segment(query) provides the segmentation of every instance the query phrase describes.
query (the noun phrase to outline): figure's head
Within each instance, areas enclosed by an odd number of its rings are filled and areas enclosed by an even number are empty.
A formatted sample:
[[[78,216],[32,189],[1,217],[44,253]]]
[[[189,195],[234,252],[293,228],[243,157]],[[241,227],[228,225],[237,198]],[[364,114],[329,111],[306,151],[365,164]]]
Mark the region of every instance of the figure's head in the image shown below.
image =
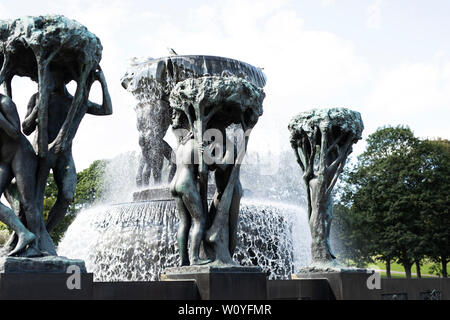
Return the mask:
[[[64,90],[66,85],[70,82],[70,78],[69,74],[66,73],[65,70],[55,67],[51,67],[50,70],[51,77],[50,78],[51,83],[50,84],[52,91],[59,91]]]
[[[174,109],[172,109],[172,117],[171,115],[172,121],[172,129],[178,129],[187,128],[187,117],[185,114],[185,113],[180,110]]]

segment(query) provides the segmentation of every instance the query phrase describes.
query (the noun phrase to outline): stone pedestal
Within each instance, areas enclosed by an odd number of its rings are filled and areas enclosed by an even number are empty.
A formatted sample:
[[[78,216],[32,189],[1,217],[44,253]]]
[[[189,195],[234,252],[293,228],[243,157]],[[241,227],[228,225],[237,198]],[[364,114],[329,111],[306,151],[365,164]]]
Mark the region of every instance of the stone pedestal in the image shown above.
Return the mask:
[[[81,273],[87,273],[84,260],[66,258],[61,256],[50,256],[27,258],[29,257],[0,257],[0,273],[66,273],[69,266],[77,266]]]
[[[166,281],[183,280],[195,280],[198,288],[200,298],[203,300],[243,300],[247,299],[252,300],[262,300],[267,299],[267,286],[266,275],[257,267],[243,267],[239,266],[227,267],[216,267],[215,266],[191,266],[171,268],[166,269],[161,278]]]
[[[319,280],[326,279],[330,287],[333,298],[337,300],[370,300],[374,299],[377,293],[377,289],[369,289],[368,282],[369,277],[373,274],[373,270],[357,269],[354,270],[350,269],[343,269],[340,271],[327,271],[301,272],[297,274],[292,274],[291,279],[307,280],[315,279]]]
[[[53,256],[31,258],[21,257],[0,257],[0,299],[42,300],[77,299],[91,299],[93,287],[93,274],[87,273],[84,261],[80,260],[74,260],[63,257]],[[72,269],[67,269],[72,266],[76,266]]]
[[[80,285],[79,289],[75,288],[71,289],[67,286],[67,282],[71,274],[61,273],[0,273],[0,300],[82,300],[91,299],[93,294],[93,273],[84,273],[80,274]]]
[[[270,280],[267,282],[268,296],[268,300],[333,300],[334,297],[327,279],[297,279],[293,280]]]

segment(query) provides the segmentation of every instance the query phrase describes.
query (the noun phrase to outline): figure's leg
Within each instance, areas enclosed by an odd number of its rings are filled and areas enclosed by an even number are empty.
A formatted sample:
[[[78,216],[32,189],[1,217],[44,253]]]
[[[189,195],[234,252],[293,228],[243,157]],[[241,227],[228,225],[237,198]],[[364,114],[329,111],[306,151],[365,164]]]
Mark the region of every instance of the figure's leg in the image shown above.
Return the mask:
[[[6,188],[3,194],[12,209],[24,225],[26,224],[26,219],[20,207],[19,195],[18,194],[17,185],[15,181],[12,181]],[[17,234],[13,231],[10,236],[10,237],[3,247],[4,251],[10,251],[16,246],[18,239]]]
[[[24,217],[19,216],[21,212],[19,195],[16,181],[13,180],[6,188],[3,194],[8,202],[11,208],[22,221],[23,222],[22,217],[24,220]]]
[[[26,251],[27,256],[39,256],[43,254],[56,255],[56,251],[52,240],[45,227],[44,219],[42,213],[39,209],[38,202],[36,198],[36,185],[37,161],[36,156],[32,148],[28,143],[28,142],[24,136],[21,149],[18,152],[13,162],[13,170],[16,178],[17,196],[19,198],[21,210],[25,216],[28,229],[36,235],[36,241],[32,248],[30,248]]]
[[[327,208],[325,218],[325,225],[326,229],[325,233],[326,245],[330,254],[333,259],[337,259],[333,252],[331,246],[330,239],[330,235],[331,225],[333,217],[333,198],[331,194],[330,196],[327,204]]]
[[[142,154],[142,152],[139,158],[139,163],[136,176],[136,183],[137,187],[141,187],[143,183],[143,172],[145,164]]]
[[[192,231],[190,235],[190,239],[189,256],[191,265],[197,265],[209,263],[211,260],[203,260],[199,258],[200,247],[205,231],[205,216],[203,211],[202,200],[196,186],[191,170],[185,170],[184,174],[180,175],[177,181],[178,189],[178,193],[182,195],[182,199],[191,216],[193,222],[192,225]]]
[[[149,151],[145,149],[142,149],[143,163],[142,182],[142,186],[148,186],[150,182],[150,178],[152,169],[152,165],[151,164],[152,160]]]
[[[242,187],[238,178],[235,184],[234,188],[230,207],[229,212],[229,219],[228,223],[229,229],[228,231],[229,235],[229,247],[230,255],[233,256],[237,243],[237,229],[239,210],[240,206],[240,202],[242,195]],[[216,195],[213,201],[214,208],[214,212],[216,211],[220,200],[223,193],[226,187],[232,170],[232,165],[224,171],[218,169],[215,171],[216,191]]]
[[[16,178],[17,195],[20,205],[20,210],[22,210],[25,216],[27,228],[36,236],[36,240],[33,246],[36,251],[36,254],[39,254],[38,246],[41,230],[41,224],[43,224],[43,218],[37,207],[36,196],[36,184],[37,164],[37,160],[31,145],[29,145],[28,141],[23,141],[22,145],[18,150],[11,164],[13,174]],[[23,136],[22,139],[27,140]]]
[[[0,203],[0,220],[13,230],[15,231],[18,237],[17,245],[15,247],[8,255],[13,255],[24,249],[27,245],[35,241],[35,235],[25,228],[13,211],[2,203]],[[0,166],[0,194],[2,194],[13,177],[11,168],[8,165],[2,164]]]
[[[48,232],[51,232],[62,220],[65,216],[67,210],[73,199],[76,187],[77,179],[77,175],[70,149],[63,154],[59,156],[53,169],[54,178],[58,189],[58,193],[56,202],[50,211],[46,224]]]
[[[47,162],[45,163],[38,161],[38,173],[36,185],[37,186],[36,193],[36,205],[39,213],[41,216],[43,213],[43,203],[45,195],[45,190],[48,177],[50,170],[50,163],[54,163],[54,156],[53,152],[49,152],[48,155]],[[40,252],[45,255],[56,255],[56,252],[54,244],[46,228],[44,220],[42,216],[40,231],[39,248]],[[45,165],[44,170],[39,167],[43,165]]]
[[[185,266],[189,265],[188,244],[188,240],[191,223],[191,218],[189,213],[183,202],[180,198],[176,197],[175,200],[178,213],[179,217],[179,224],[177,236],[179,250],[181,261],[181,266]]]
[[[161,175],[163,164],[164,156],[161,154],[157,152],[153,152],[152,159],[152,168],[153,172],[154,184],[160,184],[161,182]]]
[[[170,183],[173,179],[175,175],[176,169],[177,169],[176,164],[175,162],[171,162],[170,161],[169,166],[168,181],[166,182]]]
[[[172,180],[175,174],[176,170],[176,158],[175,154],[170,146],[165,140],[161,140],[162,142],[162,148],[164,157],[168,160],[169,165],[168,166],[169,171],[168,176],[168,182],[170,183]]]
[[[232,200],[230,207],[229,216],[229,249],[231,257],[233,256],[237,243],[237,234],[238,218],[240,205],[240,201],[242,196],[242,187],[239,180],[237,180],[235,186],[233,193]]]
[[[149,143],[146,137],[145,132],[141,131],[139,133],[139,143],[141,150],[139,161],[139,165],[136,178],[137,187],[148,186],[150,177],[151,170],[150,165],[149,151],[148,147]],[[142,120],[142,117],[138,117],[138,122]]]

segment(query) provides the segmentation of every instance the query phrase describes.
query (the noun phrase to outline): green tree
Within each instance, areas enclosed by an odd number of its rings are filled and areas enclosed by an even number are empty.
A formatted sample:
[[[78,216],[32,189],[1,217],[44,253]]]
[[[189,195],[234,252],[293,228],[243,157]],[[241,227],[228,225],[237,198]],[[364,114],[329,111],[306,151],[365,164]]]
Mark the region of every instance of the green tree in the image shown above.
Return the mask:
[[[408,127],[383,127],[368,137],[366,150],[359,156],[356,164],[343,177],[345,187],[341,194],[341,203],[349,208],[352,230],[350,237],[354,243],[360,243],[367,261],[371,256],[385,263],[388,275],[390,277],[390,265],[391,261],[397,261],[404,266],[407,277],[411,277],[411,267],[415,261],[420,261],[423,257],[423,239],[418,221],[421,213],[414,200],[415,184],[415,174],[417,163],[410,161],[414,151],[419,141]]]
[[[423,140],[416,151],[416,159],[419,159],[420,166],[417,175],[420,182],[419,187],[419,192],[415,193],[416,201],[421,210],[421,228],[425,235],[425,243],[426,253],[431,260],[440,264],[443,276],[447,278],[447,264],[450,257],[450,216],[449,212],[450,202],[450,142],[447,140],[438,139],[436,140]]]
[[[107,161],[103,160],[96,160],[86,169],[77,173],[77,184],[73,202],[69,207],[65,217],[57,227],[50,234],[56,246],[57,245],[74,219],[78,211],[92,205],[101,199],[104,192],[104,175]],[[44,220],[46,220],[50,210],[56,202],[58,190],[52,174],[50,174],[47,181],[46,185],[43,210]],[[8,230],[7,226],[0,222],[0,245],[3,245],[8,236],[4,231]]]
[[[404,266],[407,278],[411,277],[411,267],[415,263],[419,278],[421,261],[429,258],[441,265],[443,276],[447,277],[447,265],[450,258],[450,216],[448,210],[450,202],[450,144],[448,140],[418,140],[409,128],[400,126],[381,128],[368,137],[366,151],[360,155],[356,164],[342,175],[342,186],[339,196],[340,202],[336,207],[336,217],[346,227],[344,234],[340,236],[348,252],[351,247],[354,253],[346,253],[347,257],[358,263],[367,262],[373,257],[385,263],[389,278],[391,261],[399,262]]]
[[[68,210],[65,217],[57,227],[51,232],[51,236],[56,245],[57,245],[74,219],[78,211],[92,205],[101,199],[104,192],[104,175],[107,162],[104,160],[96,160],[86,169],[77,173],[77,184],[74,199]],[[44,219],[47,219],[49,211],[56,201],[58,190],[51,173],[47,181],[44,202]]]
[[[367,264],[373,262],[369,247],[371,244],[370,238],[366,236],[371,234],[368,226],[359,214],[355,214],[355,211],[341,203],[336,203],[333,208],[334,213],[333,222],[330,235],[334,252],[336,252],[338,260],[344,261],[346,265],[354,265],[361,268],[366,267]]]
[[[105,190],[104,185],[104,177],[107,161],[105,160],[96,160],[86,169],[78,173],[77,174],[77,186],[74,198],[73,206],[75,210],[79,210],[87,207],[101,200]]]

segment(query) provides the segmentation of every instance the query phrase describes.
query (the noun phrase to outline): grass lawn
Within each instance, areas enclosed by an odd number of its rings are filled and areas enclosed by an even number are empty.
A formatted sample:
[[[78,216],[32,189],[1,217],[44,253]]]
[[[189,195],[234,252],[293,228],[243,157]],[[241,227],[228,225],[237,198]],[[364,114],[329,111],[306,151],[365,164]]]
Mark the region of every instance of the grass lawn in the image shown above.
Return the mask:
[[[403,266],[397,263],[391,263],[391,277],[394,278],[405,278],[406,276]],[[421,265],[421,273],[423,278],[432,277],[433,274],[431,270],[433,263],[429,262],[426,262]],[[384,270],[386,269],[386,265],[382,263],[375,263],[377,264],[372,264],[368,265],[368,269],[369,268]],[[415,265],[414,265],[411,270],[412,274],[413,272],[412,278],[416,278],[416,275],[413,274],[417,272]],[[386,277],[386,272],[380,272],[381,276],[382,277]],[[401,272],[402,273],[397,273],[397,272]],[[447,269],[448,271],[448,267],[447,265]]]

